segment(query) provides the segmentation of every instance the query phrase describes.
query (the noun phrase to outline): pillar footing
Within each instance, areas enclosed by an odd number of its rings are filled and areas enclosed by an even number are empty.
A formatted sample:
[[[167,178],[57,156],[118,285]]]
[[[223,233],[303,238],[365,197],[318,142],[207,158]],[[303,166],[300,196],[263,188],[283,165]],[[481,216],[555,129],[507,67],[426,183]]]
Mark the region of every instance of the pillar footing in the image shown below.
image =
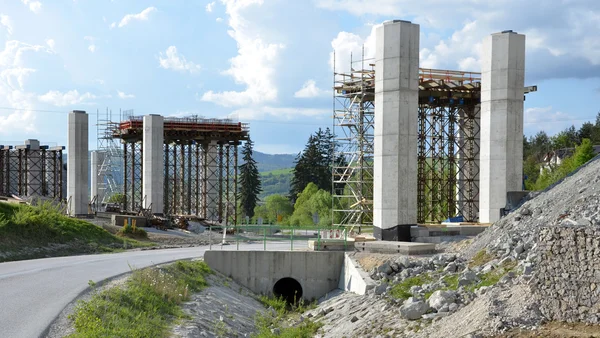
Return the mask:
[[[416,226],[418,224],[401,224],[403,225],[398,225],[390,228],[382,229],[378,227],[373,227],[373,235],[376,239],[380,240],[389,241],[400,241],[411,242],[411,235],[410,230],[412,226]]]

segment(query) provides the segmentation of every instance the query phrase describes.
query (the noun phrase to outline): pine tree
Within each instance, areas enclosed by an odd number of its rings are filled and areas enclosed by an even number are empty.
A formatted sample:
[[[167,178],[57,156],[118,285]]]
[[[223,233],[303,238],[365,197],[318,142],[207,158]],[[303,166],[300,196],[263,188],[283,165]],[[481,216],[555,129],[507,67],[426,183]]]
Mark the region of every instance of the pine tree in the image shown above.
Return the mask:
[[[237,196],[241,206],[244,215],[250,217],[254,217],[254,211],[258,201],[258,196],[262,190],[260,175],[255,161],[252,156],[253,152],[253,143],[249,137],[242,150],[244,164],[240,165],[239,168],[240,173],[239,178],[240,189]]]
[[[303,192],[306,186],[312,182],[320,189],[331,192],[332,188],[332,162],[334,150],[334,138],[329,128],[324,130],[320,129],[314,134],[310,136],[304,150],[296,156],[295,166],[291,182],[290,199],[295,202],[297,195]]]

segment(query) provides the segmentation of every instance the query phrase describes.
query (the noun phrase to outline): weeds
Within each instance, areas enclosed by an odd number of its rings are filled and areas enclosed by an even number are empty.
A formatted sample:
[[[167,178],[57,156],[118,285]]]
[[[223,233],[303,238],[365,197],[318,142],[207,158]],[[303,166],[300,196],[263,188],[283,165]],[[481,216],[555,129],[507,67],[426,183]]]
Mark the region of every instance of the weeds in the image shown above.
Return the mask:
[[[486,252],[488,251],[484,249],[480,251],[474,256],[469,264],[470,268],[478,266],[481,266],[493,260],[496,257]]]
[[[134,271],[124,287],[116,287],[94,294],[89,301],[79,303],[72,317],[76,332],[70,337],[164,337],[168,335],[168,325],[173,318],[183,318],[184,314],[179,305],[188,298],[190,293],[199,291],[208,285],[204,277],[212,272],[204,262],[181,261],[162,268],[149,268]]]
[[[296,325],[290,326],[283,326],[282,323],[288,322],[287,319],[304,312],[317,307],[315,302],[308,303],[303,300],[298,301],[294,304],[288,304],[283,297],[274,297],[262,296],[258,298],[265,307],[270,307],[274,309],[274,313],[266,312],[256,316],[255,321],[257,333],[251,336],[254,338],[268,338],[275,337],[294,338],[298,337],[303,338],[309,338],[314,336],[320,328],[322,324],[306,319],[303,320]]]
[[[128,237],[138,239],[148,239],[148,237],[147,233],[144,229],[138,228],[134,223],[133,225],[128,223],[126,223],[117,233],[118,236],[124,237]]]
[[[412,286],[419,286],[433,281],[433,279],[430,275],[426,274],[422,274],[417,276],[411,277],[405,279],[401,282],[393,286],[390,292],[391,296],[397,299],[407,299],[413,295],[410,291]]]

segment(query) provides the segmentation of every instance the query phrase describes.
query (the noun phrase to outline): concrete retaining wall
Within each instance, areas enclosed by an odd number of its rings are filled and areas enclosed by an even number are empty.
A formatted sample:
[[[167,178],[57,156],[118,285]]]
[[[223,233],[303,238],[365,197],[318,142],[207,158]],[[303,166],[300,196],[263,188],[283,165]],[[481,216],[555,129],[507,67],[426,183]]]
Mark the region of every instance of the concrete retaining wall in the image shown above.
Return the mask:
[[[205,262],[213,269],[231,278],[235,281],[247,287],[255,293],[268,295],[273,293],[273,288],[276,282],[282,278],[289,277],[293,278],[299,282],[302,288],[304,299],[309,300],[317,299],[329,292],[338,288],[344,257],[344,252],[300,252],[278,251],[207,251],[204,255]]]
[[[374,281],[370,278],[366,272],[362,270],[354,259],[345,253],[344,264],[342,267],[338,289],[355,293],[359,295],[364,295],[366,291],[375,287]]]
[[[145,227],[146,225],[146,221],[147,221],[145,217],[138,216],[118,215],[111,215],[111,224],[114,226],[124,226],[125,222],[130,222],[135,221],[136,228],[137,227]]]

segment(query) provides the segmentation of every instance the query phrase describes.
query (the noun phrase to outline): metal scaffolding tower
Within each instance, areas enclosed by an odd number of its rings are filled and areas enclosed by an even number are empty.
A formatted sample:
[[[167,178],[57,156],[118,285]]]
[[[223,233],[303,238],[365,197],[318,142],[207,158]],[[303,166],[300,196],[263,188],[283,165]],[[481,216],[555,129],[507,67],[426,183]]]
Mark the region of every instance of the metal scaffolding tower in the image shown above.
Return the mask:
[[[97,112],[97,149],[101,157],[101,163],[98,172],[98,197],[92,196],[92,199],[96,198],[100,203],[107,203],[111,196],[118,193],[123,194],[123,151],[118,139],[113,138],[112,131],[118,126],[118,122],[114,122],[112,110],[106,109],[105,113]],[[121,112],[119,112],[119,121],[121,118]]]
[[[374,65],[370,64],[366,68],[364,58],[359,61],[351,64],[350,73],[338,73],[334,71],[334,121],[333,126],[334,140],[333,189],[333,220],[334,225],[356,226],[373,224],[373,167],[374,145],[374,86],[375,76]]]

